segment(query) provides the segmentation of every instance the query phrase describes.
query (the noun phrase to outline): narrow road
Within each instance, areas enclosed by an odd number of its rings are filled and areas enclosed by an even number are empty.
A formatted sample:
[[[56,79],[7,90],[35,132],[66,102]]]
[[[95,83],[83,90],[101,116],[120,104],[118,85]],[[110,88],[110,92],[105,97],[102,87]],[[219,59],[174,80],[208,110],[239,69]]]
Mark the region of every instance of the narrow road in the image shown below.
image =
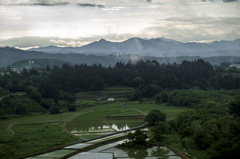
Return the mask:
[[[62,126],[63,129],[67,134],[72,135],[72,133],[67,130],[66,126],[68,122],[69,122],[78,116],[89,112],[83,112],[78,114],[77,114],[68,120],[63,123]]]

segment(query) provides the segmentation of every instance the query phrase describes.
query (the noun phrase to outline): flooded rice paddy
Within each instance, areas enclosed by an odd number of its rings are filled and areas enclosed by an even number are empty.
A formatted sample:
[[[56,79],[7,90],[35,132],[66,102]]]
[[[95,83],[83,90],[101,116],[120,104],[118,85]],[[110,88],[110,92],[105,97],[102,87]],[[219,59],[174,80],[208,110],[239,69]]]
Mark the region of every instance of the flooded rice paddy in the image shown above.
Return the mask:
[[[63,158],[63,157],[72,153],[76,151],[77,150],[69,150],[63,149],[65,150],[59,150],[47,153],[33,157],[26,158],[29,159],[51,159],[55,158],[56,159]]]
[[[86,159],[97,159],[101,158],[108,159],[114,159],[112,158],[119,159],[182,159],[173,152],[166,147],[164,146],[157,146],[146,148],[140,148],[142,149],[134,148],[128,148],[120,147],[117,145],[127,140],[123,140],[121,141],[115,142],[98,147],[87,152],[83,152],[76,155],[72,157],[69,158],[72,159],[79,159],[77,158]]]
[[[125,121],[120,122],[122,121],[100,122],[96,122],[90,121],[86,123],[76,123],[72,130],[70,132],[74,135],[82,139],[88,139],[100,136],[109,134],[120,131],[127,130],[133,127],[141,125],[144,123],[142,120],[136,120],[131,122],[126,123]]]

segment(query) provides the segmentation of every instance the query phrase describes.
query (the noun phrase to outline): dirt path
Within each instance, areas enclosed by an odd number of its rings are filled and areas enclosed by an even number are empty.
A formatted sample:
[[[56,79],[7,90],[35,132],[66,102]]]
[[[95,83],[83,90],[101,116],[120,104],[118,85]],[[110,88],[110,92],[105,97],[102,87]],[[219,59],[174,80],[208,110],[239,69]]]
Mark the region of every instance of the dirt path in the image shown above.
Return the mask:
[[[7,128],[7,130],[12,137],[14,134],[14,132],[10,129],[15,125],[21,123],[19,122],[16,122],[9,124]]]
[[[69,122],[78,116],[89,112],[81,112],[83,113],[79,113],[74,116],[73,117],[66,121],[62,124],[62,128],[67,134],[72,135],[71,131],[70,133],[69,130],[67,130],[66,126],[68,122]]]
[[[119,104],[123,107],[127,107],[126,108],[132,109],[145,116],[148,115],[146,113],[138,109],[131,107],[127,106],[127,103],[123,103]]]
[[[66,121],[64,121],[64,124],[63,122],[62,126],[63,129],[66,133],[71,134],[66,128],[66,124],[70,121],[74,119],[76,117],[83,114],[88,113],[86,112],[82,112],[84,113],[79,113],[74,116]],[[13,136],[14,134],[14,132],[10,129],[14,128],[12,127],[20,123],[27,121],[30,121],[28,120],[22,120],[24,121],[20,121],[12,123],[8,125],[7,130],[9,133],[9,135]],[[40,117],[40,119],[49,117],[47,116],[44,116]],[[36,120],[35,118],[34,120]]]

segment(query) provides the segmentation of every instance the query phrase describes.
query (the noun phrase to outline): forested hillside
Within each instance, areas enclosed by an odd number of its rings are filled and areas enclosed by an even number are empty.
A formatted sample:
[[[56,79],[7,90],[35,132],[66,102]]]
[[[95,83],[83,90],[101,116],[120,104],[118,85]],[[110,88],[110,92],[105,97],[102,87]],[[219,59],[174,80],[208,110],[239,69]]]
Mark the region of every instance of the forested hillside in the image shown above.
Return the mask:
[[[52,69],[48,66],[44,69],[40,71],[35,69],[28,70],[24,69],[22,72],[18,73],[11,71],[0,75],[0,84],[2,94],[8,95],[2,99],[0,107],[2,114],[22,114],[34,111],[40,111],[43,109],[49,109],[52,107],[57,107],[57,104],[61,106],[67,106],[58,101],[66,101],[70,103],[74,102],[74,93],[89,91],[97,91],[102,90],[106,87],[115,86],[126,86],[135,88],[136,91],[132,95],[128,97],[131,100],[138,100],[144,98],[151,98],[158,93],[164,90],[185,89],[192,89],[192,88],[205,90],[234,89],[240,89],[240,77],[231,75],[238,70],[230,70],[226,72],[223,68],[219,67],[215,68],[210,64],[202,60],[197,60],[193,62],[185,61],[180,64],[160,64],[156,61],[139,61],[138,63],[134,64],[130,62],[126,64],[119,62],[113,67],[104,67],[100,65],[96,65],[89,66],[85,64],[72,66],[65,64],[61,68],[56,66]],[[23,105],[26,101],[25,96],[30,96],[32,105]],[[34,105],[39,107],[39,109],[29,109]],[[19,95],[13,94],[17,92],[24,92]],[[21,98],[21,102],[17,102],[16,98]],[[14,104],[5,103],[10,101]],[[185,103],[181,105],[187,106]]]

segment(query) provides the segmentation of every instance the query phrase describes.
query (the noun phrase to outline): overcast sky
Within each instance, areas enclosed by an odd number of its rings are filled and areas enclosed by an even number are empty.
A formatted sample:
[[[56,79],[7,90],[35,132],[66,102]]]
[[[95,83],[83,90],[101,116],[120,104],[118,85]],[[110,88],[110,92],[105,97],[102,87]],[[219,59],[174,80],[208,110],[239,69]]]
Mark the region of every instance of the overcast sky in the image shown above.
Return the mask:
[[[132,37],[151,38],[156,38],[163,37],[184,42],[189,41],[233,40],[240,38],[240,2],[236,0],[0,0],[0,45],[6,45],[23,47],[55,45],[62,46],[80,46],[102,38],[112,41],[122,41]]]

